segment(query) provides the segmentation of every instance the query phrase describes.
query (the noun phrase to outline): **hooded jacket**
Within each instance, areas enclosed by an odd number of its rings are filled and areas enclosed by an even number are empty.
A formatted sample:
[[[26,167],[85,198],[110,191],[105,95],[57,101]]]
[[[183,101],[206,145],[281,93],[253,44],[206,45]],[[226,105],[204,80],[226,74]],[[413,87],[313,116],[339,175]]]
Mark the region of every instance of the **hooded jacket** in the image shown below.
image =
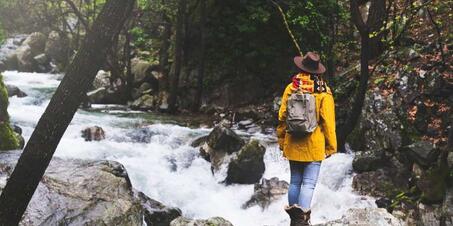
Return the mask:
[[[315,88],[314,82],[309,74],[304,73],[300,73],[293,78],[293,83],[289,84],[284,91],[278,117],[279,123],[277,129],[278,142],[281,150],[283,150],[283,154],[288,160],[304,162],[320,161],[324,160],[327,156],[336,153],[337,149],[337,145],[335,127],[335,110],[334,99],[330,88],[326,86],[326,90],[323,92],[314,92]],[[316,111],[318,126],[313,132],[302,137],[294,137],[286,132],[286,119],[287,101],[290,95],[298,89],[301,89],[305,92],[310,92],[315,96],[316,102]]]

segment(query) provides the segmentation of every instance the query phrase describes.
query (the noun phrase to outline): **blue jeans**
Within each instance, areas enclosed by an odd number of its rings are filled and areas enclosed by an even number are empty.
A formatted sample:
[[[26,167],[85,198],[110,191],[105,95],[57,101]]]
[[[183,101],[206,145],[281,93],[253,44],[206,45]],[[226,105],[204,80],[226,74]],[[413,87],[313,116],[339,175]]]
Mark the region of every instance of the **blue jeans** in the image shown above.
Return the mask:
[[[313,194],[318,178],[320,170],[321,162],[304,162],[290,161],[290,166],[291,176],[289,189],[288,193],[288,197],[289,205],[299,204],[302,208],[309,209],[310,207]]]

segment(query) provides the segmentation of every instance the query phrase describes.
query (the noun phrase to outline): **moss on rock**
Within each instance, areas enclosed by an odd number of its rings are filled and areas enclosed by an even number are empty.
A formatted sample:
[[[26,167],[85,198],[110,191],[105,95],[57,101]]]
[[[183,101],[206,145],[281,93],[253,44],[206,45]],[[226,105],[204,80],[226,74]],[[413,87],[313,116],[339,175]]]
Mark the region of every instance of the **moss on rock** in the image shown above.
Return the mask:
[[[18,136],[13,130],[10,125],[9,116],[7,111],[8,103],[9,105],[8,99],[8,95],[6,87],[4,83],[3,82],[3,77],[0,73],[0,151],[7,150],[11,150],[20,148],[20,143],[18,137]]]

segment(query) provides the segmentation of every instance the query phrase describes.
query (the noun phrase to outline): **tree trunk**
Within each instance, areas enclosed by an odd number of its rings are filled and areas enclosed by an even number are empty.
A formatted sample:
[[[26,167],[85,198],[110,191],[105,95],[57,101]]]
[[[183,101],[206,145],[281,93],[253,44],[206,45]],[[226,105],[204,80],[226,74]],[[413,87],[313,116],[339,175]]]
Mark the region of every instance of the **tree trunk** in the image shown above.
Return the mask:
[[[197,85],[197,89],[193,111],[198,111],[201,106],[202,103],[203,85],[205,69],[205,65],[206,45],[206,0],[201,0],[201,10],[200,33],[200,58],[198,66],[198,72]]]
[[[186,0],[180,0],[178,4],[177,22],[176,26],[175,49],[175,55],[173,75],[171,77],[170,91],[169,106],[169,112],[175,112],[176,110],[178,92],[179,80],[182,64],[182,59],[184,44],[184,20],[186,8]]]
[[[168,92],[169,87],[168,80],[170,68],[169,70],[169,53],[171,33],[172,33],[171,28],[171,24],[169,18],[164,14],[162,16],[164,23],[164,28],[163,32],[162,37],[161,36],[162,42],[159,51],[159,64],[163,76],[162,81],[163,79],[162,83],[159,83],[159,90],[167,90]]]
[[[88,33],[83,45],[68,68],[66,75],[57,89],[48,106],[39,121],[17,164],[0,197],[0,225],[17,225],[26,209],[28,204],[46,169],[49,164],[56,149],[61,139],[79,106],[83,100],[87,91],[100,67],[105,63],[105,57],[114,40],[114,37],[118,35],[124,23],[131,12],[135,1],[133,0],[110,0],[106,2],[102,11],[93,25],[91,32]]]
[[[360,65],[361,63],[360,72],[360,81],[358,89],[356,92],[352,106],[352,108],[344,125],[340,129],[338,135],[338,147],[340,151],[344,152],[345,145],[347,137],[353,130],[357,123],[359,119],[364,105],[364,101],[368,87],[368,83],[370,75],[368,67],[369,67],[369,58],[368,60],[369,52],[369,40],[368,36],[361,36],[361,52]]]

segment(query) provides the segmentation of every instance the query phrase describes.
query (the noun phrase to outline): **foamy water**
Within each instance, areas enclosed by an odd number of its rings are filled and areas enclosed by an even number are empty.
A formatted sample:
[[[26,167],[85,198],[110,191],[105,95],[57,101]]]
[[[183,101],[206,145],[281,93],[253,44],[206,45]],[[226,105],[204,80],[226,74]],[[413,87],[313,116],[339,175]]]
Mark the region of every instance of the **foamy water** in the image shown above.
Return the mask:
[[[189,128],[171,124],[164,124],[144,116],[144,113],[134,113],[117,110],[113,113],[91,112],[79,110],[66,132],[57,149],[56,156],[64,158],[105,159],[118,161],[126,167],[134,187],[151,197],[167,205],[179,207],[185,216],[194,218],[223,217],[237,226],[289,225],[288,217],[282,208],[287,202],[286,196],[276,201],[263,211],[258,206],[245,210],[240,207],[253,195],[253,185],[238,185],[226,186],[220,183],[226,176],[225,170],[215,176],[211,174],[210,163],[198,156],[198,149],[190,146],[192,140],[211,131],[207,128]],[[312,223],[319,223],[339,218],[350,208],[376,207],[373,199],[354,194],[352,190],[352,154],[337,154],[322,163],[320,182],[316,188],[313,203]],[[11,97],[9,111],[12,121],[22,127],[25,139],[29,139],[34,127],[45,109],[53,92],[58,85],[60,75],[10,72],[4,72],[5,83],[17,86],[30,96],[23,98]],[[289,182],[289,167],[287,162],[281,155],[275,142],[275,136],[257,133],[253,134],[237,131],[242,135],[251,136],[261,141],[266,147],[265,163],[266,165],[265,178],[278,177]],[[81,135],[81,129],[95,125],[101,126],[106,131],[106,140],[99,142],[85,142]]]

